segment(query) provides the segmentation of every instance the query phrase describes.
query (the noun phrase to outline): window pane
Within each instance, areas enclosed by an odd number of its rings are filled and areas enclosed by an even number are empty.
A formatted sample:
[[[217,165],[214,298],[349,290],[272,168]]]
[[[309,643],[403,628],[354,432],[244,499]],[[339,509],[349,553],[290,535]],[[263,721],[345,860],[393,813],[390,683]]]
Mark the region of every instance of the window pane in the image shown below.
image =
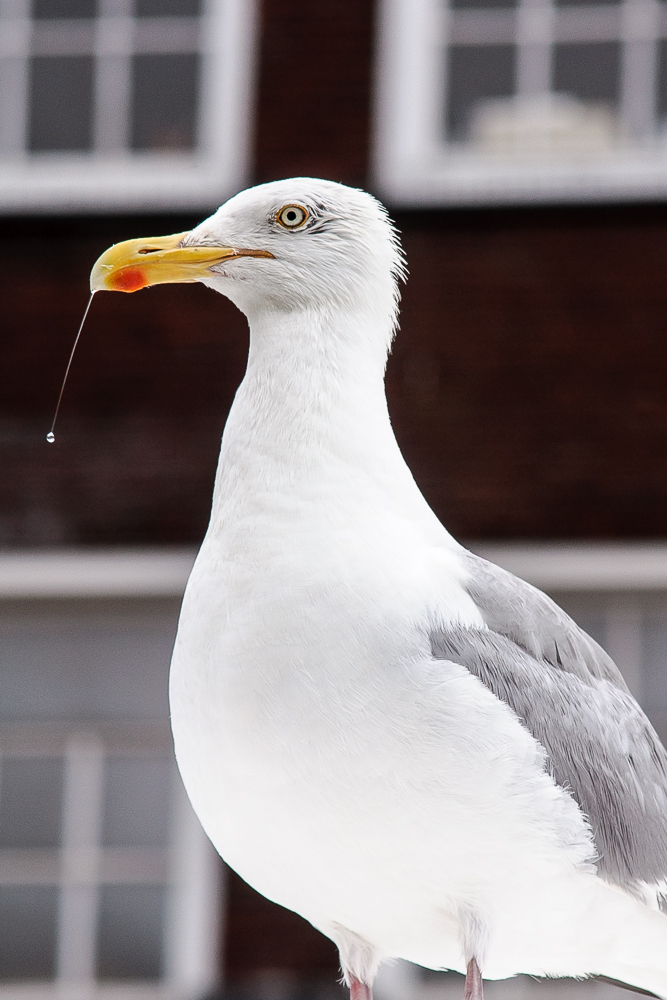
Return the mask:
[[[69,608],[19,611],[0,605],[0,646],[5,669],[0,670],[0,718],[15,721],[29,718],[78,720],[82,717],[113,717],[166,720],[168,716],[167,694],[169,662],[176,629],[178,602],[170,599],[139,608],[136,601],[88,608],[83,601]]]
[[[604,615],[591,612],[584,612],[573,616],[579,627],[598,643],[601,647],[605,648],[607,631],[606,623],[606,619]]]
[[[97,12],[97,5],[96,0],[33,0],[33,7],[32,14],[35,19],[81,18],[94,18]]]
[[[645,621],[644,634],[644,659],[645,669],[643,699],[645,706],[650,710],[667,710],[667,621],[658,618]]]
[[[560,44],[554,47],[554,76],[553,89],[557,92],[564,92],[586,101],[614,103],[617,99],[619,90],[621,49],[619,43],[612,42],[602,43]]]
[[[485,99],[512,95],[514,89],[515,69],[515,47],[504,45],[482,46],[453,46],[450,50],[449,60],[448,113],[447,127],[449,136],[454,139],[465,139],[468,133],[472,115],[480,103]]]
[[[3,760],[0,776],[0,848],[40,848],[57,847],[60,841],[63,776],[62,760],[53,759],[8,759]]]
[[[194,54],[144,55],[136,56],[133,61],[132,148],[136,150],[183,150],[195,148],[199,82],[199,56]]]
[[[105,798],[103,832],[103,842],[108,845],[118,846],[131,845],[158,846],[167,844],[171,770],[170,760],[155,758],[121,757],[107,759],[105,779]]]
[[[162,969],[164,888],[155,886],[109,886],[101,888],[98,945],[97,973],[100,978],[111,979],[155,979],[160,977]]]
[[[24,887],[2,886],[0,890],[0,980],[50,978],[54,976],[58,893],[56,887],[28,886]]]
[[[39,57],[31,60],[29,145],[31,151],[78,151],[91,149],[92,124],[93,58],[88,56],[64,57]]]
[[[136,0],[135,12],[137,16],[142,17],[175,16],[187,16],[191,17],[198,16],[201,12],[202,0]]]

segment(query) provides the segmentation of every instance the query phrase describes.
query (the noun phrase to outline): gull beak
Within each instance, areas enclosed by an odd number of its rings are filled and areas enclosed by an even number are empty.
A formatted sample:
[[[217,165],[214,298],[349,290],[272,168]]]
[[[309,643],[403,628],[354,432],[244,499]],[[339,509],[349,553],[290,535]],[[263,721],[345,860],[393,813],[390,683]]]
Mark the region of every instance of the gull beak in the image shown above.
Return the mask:
[[[274,258],[269,251],[213,246],[182,245],[189,233],[185,232],[164,237],[129,240],[114,245],[102,254],[93,267],[90,280],[91,292],[102,290],[133,292],[158,283],[183,282],[195,282],[207,276],[211,268],[225,260],[241,257],[251,257]]]

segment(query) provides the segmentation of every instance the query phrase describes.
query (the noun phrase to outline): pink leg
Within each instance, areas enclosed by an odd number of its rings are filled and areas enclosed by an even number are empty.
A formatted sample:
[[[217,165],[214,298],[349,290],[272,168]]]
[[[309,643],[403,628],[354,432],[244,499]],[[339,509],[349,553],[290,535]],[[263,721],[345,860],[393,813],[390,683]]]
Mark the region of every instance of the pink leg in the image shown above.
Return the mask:
[[[350,1000],[373,1000],[371,987],[363,983],[353,975],[350,975]]]
[[[477,961],[473,958],[468,962],[464,990],[464,1000],[483,1000],[483,983],[481,973]]]

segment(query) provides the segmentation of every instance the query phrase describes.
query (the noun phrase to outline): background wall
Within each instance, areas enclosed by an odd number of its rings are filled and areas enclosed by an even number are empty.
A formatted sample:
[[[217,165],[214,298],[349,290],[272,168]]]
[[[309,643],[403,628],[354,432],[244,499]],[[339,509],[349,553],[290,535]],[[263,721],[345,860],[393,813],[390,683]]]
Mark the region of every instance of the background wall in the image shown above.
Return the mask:
[[[667,528],[667,209],[649,206],[396,213],[411,273],[404,291],[401,330],[388,368],[389,405],[399,440],[425,494],[452,531],[460,537],[621,538],[659,536]],[[4,355],[0,378],[0,543],[5,545],[197,542],[205,531],[220,435],[235,389],[243,374],[247,344],[245,319],[225,300],[202,286],[162,286],[131,296],[100,295],[94,303],[72,367],[53,448],[44,442],[70,347],[85,305],[90,265],[107,245],[122,238],[183,230],[198,220],[194,217],[121,217],[6,220],[0,240]],[[341,151],[341,177],[347,162]]]

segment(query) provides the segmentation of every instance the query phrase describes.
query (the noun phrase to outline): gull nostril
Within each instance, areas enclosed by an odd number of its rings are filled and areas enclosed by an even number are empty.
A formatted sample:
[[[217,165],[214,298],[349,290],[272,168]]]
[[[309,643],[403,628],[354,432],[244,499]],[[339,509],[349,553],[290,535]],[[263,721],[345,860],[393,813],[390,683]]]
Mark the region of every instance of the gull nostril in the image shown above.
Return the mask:
[[[137,251],[138,253],[143,255],[152,253],[159,252],[160,248],[156,247],[155,248],[145,247],[147,248],[142,248]]]

